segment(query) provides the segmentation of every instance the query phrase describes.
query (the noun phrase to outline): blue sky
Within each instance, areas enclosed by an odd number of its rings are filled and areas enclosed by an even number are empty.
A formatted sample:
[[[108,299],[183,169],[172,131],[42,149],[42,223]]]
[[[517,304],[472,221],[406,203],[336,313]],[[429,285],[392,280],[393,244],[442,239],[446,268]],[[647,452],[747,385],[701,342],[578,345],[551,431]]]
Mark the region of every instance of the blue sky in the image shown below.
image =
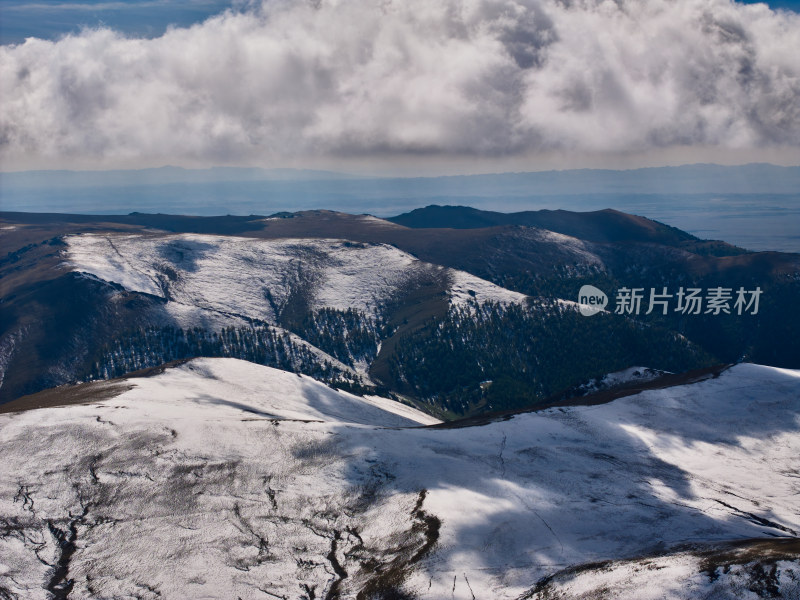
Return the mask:
[[[137,37],[153,37],[161,35],[168,25],[186,26],[199,22],[232,6],[231,0],[34,0],[30,1],[12,0],[0,0],[0,43],[5,44],[22,42],[27,37],[54,39],[64,34],[78,32],[82,27],[104,25]]]
[[[200,22],[227,9],[247,3],[227,0],[24,0],[0,0],[0,44],[20,43],[27,37],[54,39],[68,33],[78,33],[82,27],[93,27],[104,25],[135,37],[155,37],[163,34],[168,25],[185,26]],[[773,8],[788,9],[800,13],[800,0],[771,0],[767,3]],[[755,0],[743,0],[747,4],[754,4]]]

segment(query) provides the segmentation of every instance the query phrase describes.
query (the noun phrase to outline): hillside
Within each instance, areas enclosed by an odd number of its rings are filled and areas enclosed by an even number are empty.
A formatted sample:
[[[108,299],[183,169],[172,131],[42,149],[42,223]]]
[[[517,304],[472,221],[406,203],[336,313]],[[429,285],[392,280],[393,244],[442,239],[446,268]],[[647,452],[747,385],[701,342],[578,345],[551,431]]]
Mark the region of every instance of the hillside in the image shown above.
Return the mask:
[[[696,237],[679,230],[651,220],[610,209],[580,213],[563,210],[545,210],[508,213],[480,210],[463,206],[442,206],[433,205],[387,219],[394,223],[413,228],[446,228],[469,229],[507,225],[518,225],[540,228],[594,242],[623,242],[630,241],[659,243],[679,246],[682,242],[699,241]]]
[[[52,407],[0,415],[0,501],[4,525],[0,533],[0,591],[7,597],[258,598],[547,598],[604,592],[620,598],[658,598],[712,597],[724,600],[798,594],[798,508],[800,372],[743,364],[696,383],[643,392],[600,405],[554,408],[464,429],[420,427],[434,421],[412,409],[378,397],[359,398],[296,375],[229,359],[198,359],[146,377],[85,385],[64,407],[50,391],[37,402]],[[30,397],[8,410],[38,403]]]
[[[701,240],[646,219],[613,211],[594,213],[557,212],[553,229],[569,223],[573,235],[536,226],[502,224],[476,228],[411,228],[367,215],[314,211],[259,217],[197,217],[133,214],[125,216],[35,215],[1,213],[0,264],[0,403],[61,384],[119,377],[136,370],[198,356],[229,357],[309,375],[336,387],[359,393],[394,394],[443,419],[534,406],[594,378],[634,366],[677,372],[743,360],[791,368],[800,367],[800,333],[797,320],[785,319],[800,297],[800,256],[770,252],[725,255],[727,246]],[[761,309],[757,315],[614,315],[613,290],[624,286],[645,288],[706,287],[762,289]],[[608,311],[589,320],[576,311],[577,290],[586,283],[606,290],[613,299]]]

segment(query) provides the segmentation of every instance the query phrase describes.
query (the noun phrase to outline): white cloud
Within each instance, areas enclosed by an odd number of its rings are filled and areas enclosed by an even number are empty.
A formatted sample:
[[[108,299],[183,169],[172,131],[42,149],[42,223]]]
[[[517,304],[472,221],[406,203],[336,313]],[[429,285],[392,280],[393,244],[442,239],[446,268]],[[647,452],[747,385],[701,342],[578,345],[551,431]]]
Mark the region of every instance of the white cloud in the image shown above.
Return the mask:
[[[173,29],[158,39],[129,39],[111,30],[92,30],[54,42],[35,39],[0,49],[0,157],[5,165],[33,165],[81,159],[111,164],[132,161],[151,164],[185,162],[217,163],[300,160],[332,156],[511,156],[541,152],[633,153],[679,146],[750,150],[800,147],[800,15],[771,11],[764,5],[741,5],[724,0],[417,0],[323,0],[319,3],[275,1],[241,12],[227,12],[191,28]]]

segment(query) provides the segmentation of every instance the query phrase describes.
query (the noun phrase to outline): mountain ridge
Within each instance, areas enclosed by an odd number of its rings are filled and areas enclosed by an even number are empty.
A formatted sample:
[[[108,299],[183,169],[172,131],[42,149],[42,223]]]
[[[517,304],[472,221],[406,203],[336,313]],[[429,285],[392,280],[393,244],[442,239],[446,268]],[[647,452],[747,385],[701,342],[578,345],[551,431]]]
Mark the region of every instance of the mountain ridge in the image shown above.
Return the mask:
[[[508,224],[474,229],[413,229],[374,217],[326,211],[305,211],[261,217],[192,217],[138,214],[102,217],[0,213],[0,239],[3,311],[0,317],[0,396],[6,400],[67,382],[116,377],[135,370],[197,355],[240,358],[316,376],[332,385],[366,394],[371,387],[403,396],[422,409],[446,419],[532,406],[585,380],[636,365],[674,372],[746,359],[789,368],[800,363],[800,350],[790,322],[779,317],[795,302],[800,256],[780,253],[734,253],[719,245],[723,257],[708,253],[707,243],[649,220],[612,211],[598,213],[620,221],[640,239],[629,239],[605,222],[593,223],[596,213],[561,213],[581,225],[580,236],[593,229],[616,241],[591,241],[535,227]],[[764,306],[756,318],[671,315],[633,318],[608,312],[588,320],[575,311],[578,289],[587,282],[611,293],[621,285],[654,287],[679,282],[701,286],[762,286]]]
[[[716,378],[640,393],[597,406],[554,408],[461,430],[420,427],[407,418],[418,413],[385,399],[363,399],[332,390],[308,378],[234,360],[204,358],[125,382],[130,388],[110,399],[87,398],[89,403],[1,414],[0,507],[14,529],[0,534],[5,569],[0,572],[0,590],[36,600],[68,584],[72,594],[157,597],[251,597],[262,595],[354,598],[377,595],[413,600],[544,597],[553,593],[604,589],[625,600],[638,598],[655,587],[671,600],[690,594],[731,600],[777,590],[789,597],[797,591],[796,479],[786,475],[796,469],[800,372],[738,364]],[[371,413],[349,408],[369,402]]]

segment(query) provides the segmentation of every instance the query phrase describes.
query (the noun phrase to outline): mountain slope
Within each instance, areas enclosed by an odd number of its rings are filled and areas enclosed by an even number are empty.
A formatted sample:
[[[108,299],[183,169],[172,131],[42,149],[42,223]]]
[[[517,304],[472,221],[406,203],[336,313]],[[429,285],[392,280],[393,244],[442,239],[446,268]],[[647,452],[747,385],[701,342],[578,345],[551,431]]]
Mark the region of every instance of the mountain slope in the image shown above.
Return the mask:
[[[550,409],[468,429],[396,428],[426,419],[407,407],[389,411],[391,400],[361,400],[304,378],[230,360],[201,358],[149,378],[128,380],[112,399],[85,398],[88,403],[0,415],[0,512],[2,516],[0,586],[6,596],[31,598],[104,596],[241,598],[545,598],[564,588],[577,595],[590,588],[567,572],[588,573],[602,561],[616,561],[600,575],[607,594],[645,598],[657,590],[660,598],[684,598],[687,590],[733,599],[778,591],[789,599],[798,593],[796,541],[800,527],[797,505],[800,444],[800,373],[745,364],[695,384],[642,392],[604,405]],[[771,574],[760,582],[753,576],[760,568]],[[766,541],[745,551],[753,537]]]
[[[385,338],[414,324],[416,319],[447,311],[468,301],[523,302],[525,297],[465,273],[421,261],[393,247],[383,244],[317,239],[270,240],[228,236],[181,234],[108,232],[60,236],[42,244],[30,244],[5,260],[3,334],[0,340],[0,397],[7,399],[78,379],[114,376],[167,361],[199,355],[261,357],[257,362],[311,373],[332,371],[332,378],[370,384],[366,372]]]
[[[444,206],[432,205],[387,219],[394,223],[413,228],[447,228],[468,229],[507,225],[519,225],[540,228],[594,242],[646,242],[679,245],[683,242],[700,241],[696,237],[677,229],[652,220],[610,209],[580,213],[563,210],[544,210],[509,213],[481,210],[463,206]]]
[[[506,290],[465,273],[424,263],[391,246],[322,239],[263,240],[244,238],[184,234],[178,236],[116,235],[84,235],[67,237],[67,259],[70,269],[120,284],[128,290],[157,296],[174,303],[278,324],[284,311],[298,311],[297,303],[307,310],[351,308],[377,318],[390,298],[428,278],[439,279],[451,303],[460,304],[470,297],[469,288],[480,301],[523,302],[524,295]]]
[[[528,393],[498,397],[499,383],[486,398],[490,406],[508,408],[534,402],[568,386],[576,376],[628,366],[618,358],[638,348],[640,359],[661,368],[680,370],[707,364],[708,358],[673,334],[659,330],[637,331],[620,317],[607,315],[586,324],[570,304],[539,303],[465,272],[426,263],[389,245],[320,239],[264,239],[197,235],[81,235],[64,237],[66,265],[74,271],[122,286],[125,290],[160,299],[164,311],[182,328],[197,327],[198,315],[210,314],[203,321],[221,327],[231,318],[285,328],[395,392],[403,393],[421,402],[436,414],[462,414],[481,409],[483,399],[475,397],[480,381],[502,377],[529,389]],[[572,336],[569,347],[603,335],[602,329],[617,324],[616,341],[610,338],[601,354],[618,360],[601,363],[595,350],[571,360],[572,372],[562,379],[559,367],[549,362],[562,353],[551,347]],[[116,344],[111,357],[106,352],[96,373],[105,373],[109,363],[159,343],[151,334],[133,343]],[[556,244],[591,258],[577,239],[543,230],[530,230],[544,244]],[[137,368],[157,365],[159,360],[132,364]],[[447,377],[468,372],[466,380]],[[185,355],[164,355],[165,362]],[[224,347],[234,343],[225,336]],[[656,354],[646,348],[660,348]]]
[[[683,240],[686,235],[648,220],[620,213],[556,213],[591,238],[591,231],[618,240],[599,242],[531,226],[503,225],[470,229],[412,229],[370,216],[312,211],[259,216],[210,218],[136,214],[112,217],[1,214],[0,259],[0,402],[63,383],[113,377],[166,362],[198,356],[234,357],[315,376],[326,382],[355,391],[377,385],[412,398],[439,416],[448,417],[490,410],[522,409],[586,380],[636,365],[675,371],[746,360],[790,368],[800,367],[800,321],[786,318],[800,300],[800,256],[767,252],[715,257],[704,241]],[[614,289],[678,287],[763,289],[759,315],[602,315],[588,320],[570,310],[583,284],[593,284],[614,297]],[[678,246],[653,241],[663,234],[677,235]],[[501,380],[484,394],[480,381]],[[544,365],[559,362],[555,370]]]

